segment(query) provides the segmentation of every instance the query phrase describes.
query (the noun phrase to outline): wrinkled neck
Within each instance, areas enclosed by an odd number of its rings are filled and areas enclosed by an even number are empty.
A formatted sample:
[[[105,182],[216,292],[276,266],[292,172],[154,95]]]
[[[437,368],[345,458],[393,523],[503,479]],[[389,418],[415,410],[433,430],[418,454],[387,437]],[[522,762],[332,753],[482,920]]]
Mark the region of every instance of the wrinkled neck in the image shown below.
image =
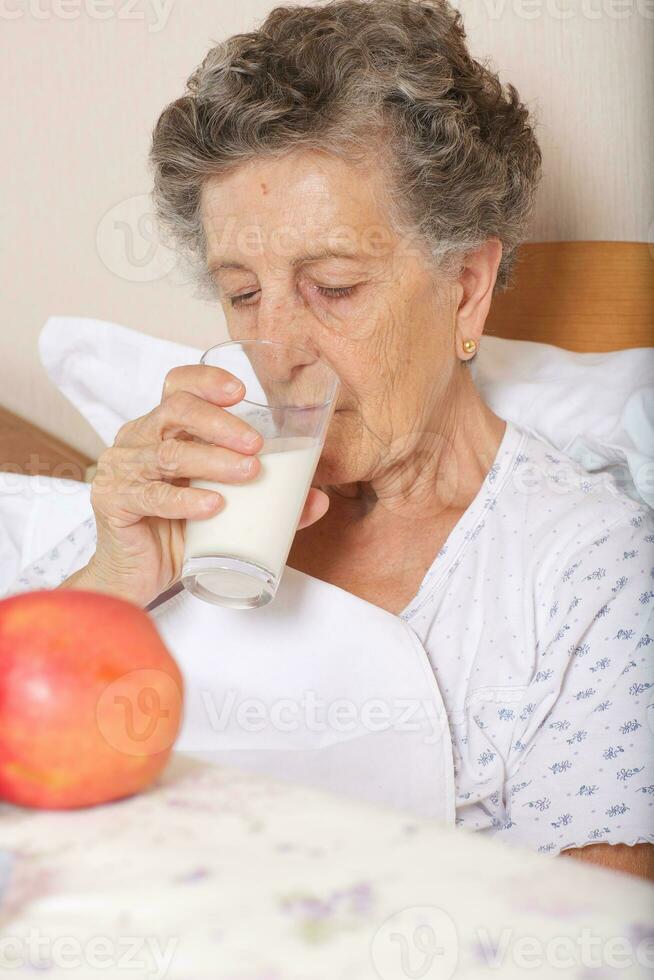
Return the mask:
[[[496,456],[506,425],[482,400],[466,370],[454,395],[438,411],[438,415],[422,422],[419,431],[406,432],[393,443],[402,446],[402,451],[395,454],[389,451],[383,463],[369,480],[321,488],[330,495],[331,505],[350,521],[382,522],[389,517],[404,520],[436,518],[447,510],[465,510],[477,494]]]

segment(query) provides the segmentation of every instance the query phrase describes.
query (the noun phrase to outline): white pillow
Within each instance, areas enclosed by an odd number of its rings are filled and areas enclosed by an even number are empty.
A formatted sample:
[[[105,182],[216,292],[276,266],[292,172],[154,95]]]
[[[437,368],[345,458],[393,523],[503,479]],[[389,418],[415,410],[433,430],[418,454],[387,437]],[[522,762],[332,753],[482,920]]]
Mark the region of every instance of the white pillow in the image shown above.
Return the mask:
[[[484,337],[471,367],[476,386],[494,412],[546,438],[555,447],[573,457],[590,471],[610,470],[629,495],[654,507],[654,348],[639,348],[599,354],[578,354],[548,344]],[[202,350],[158,339],[114,323],[81,317],[49,317],[38,339],[41,359],[51,379],[86,418],[107,445],[111,445],[122,423],[150,411],[159,402],[165,373],[173,366],[198,362]]]
[[[603,353],[576,353],[552,345],[490,337],[484,337],[478,357],[471,364],[474,380],[485,401],[500,417],[509,419],[542,436],[558,449],[575,459],[587,470],[611,472],[623,490],[636,500],[642,499],[654,508],[654,348],[635,348]]]

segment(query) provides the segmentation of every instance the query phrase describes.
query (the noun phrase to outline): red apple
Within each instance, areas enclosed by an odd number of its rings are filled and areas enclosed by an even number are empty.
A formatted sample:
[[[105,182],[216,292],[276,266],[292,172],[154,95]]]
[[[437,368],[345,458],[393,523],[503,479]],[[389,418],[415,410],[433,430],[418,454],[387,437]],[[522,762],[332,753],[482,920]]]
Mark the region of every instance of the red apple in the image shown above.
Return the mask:
[[[0,799],[21,805],[43,808],[73,808],[98,804],[137,793],[152,783],[165,766],[179,730],[182,715],[183,683],[178,666],[164,645],[150,617],[133,603],[98,593],[73,590],[44,590],[19,595],[0,601]]]

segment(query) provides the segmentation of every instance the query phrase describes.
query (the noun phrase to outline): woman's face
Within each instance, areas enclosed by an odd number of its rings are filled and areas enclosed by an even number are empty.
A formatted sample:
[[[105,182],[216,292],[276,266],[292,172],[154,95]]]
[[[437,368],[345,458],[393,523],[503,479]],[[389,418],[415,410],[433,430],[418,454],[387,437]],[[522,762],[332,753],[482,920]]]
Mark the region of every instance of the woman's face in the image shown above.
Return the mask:
[[[400,462],[430,452],[441,437],[442,404],[449,399],[448,385],[456,376],[453,287],[436,289],[435,275],[414,243],[392,231],[386,213],[382,175],[376,169],[358,169],[335,157],[306,151],[276,161],[264,160],[243,165],[230,176],[208,181],[203,190],[202,206],[209,261],[232,339],[265,339],[295,344],[325,359],[341,378],[341,389],[315,482],[332,486],[372,480],[392,471]]]

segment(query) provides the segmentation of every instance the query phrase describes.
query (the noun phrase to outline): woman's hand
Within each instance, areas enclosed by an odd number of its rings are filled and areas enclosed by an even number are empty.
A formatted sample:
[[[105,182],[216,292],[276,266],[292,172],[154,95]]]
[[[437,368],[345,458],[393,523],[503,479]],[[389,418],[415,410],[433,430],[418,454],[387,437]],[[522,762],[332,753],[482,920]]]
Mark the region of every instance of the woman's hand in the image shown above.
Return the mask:
[[[255,478],[261,469],[256,453],[260,451],[264,440],[251,426],[223,408],[237,403],[245,395],[243,384],[228,372],[213,366],[193,365],[171,369],[165,380],[161,403],[153,411],[122,426],[113,446],[101,454],[90,492],[97,528],[97,550],[89,563],[61,586],[107,592],[145,606],[180,578],[183,556],[185,519],[204,519],[218,513],[224,501],[218,492],[188,486],[190,478],[240,484]],[[313,524],[328,510],[329,499],[324,492],[311,487],[297,529]]]

